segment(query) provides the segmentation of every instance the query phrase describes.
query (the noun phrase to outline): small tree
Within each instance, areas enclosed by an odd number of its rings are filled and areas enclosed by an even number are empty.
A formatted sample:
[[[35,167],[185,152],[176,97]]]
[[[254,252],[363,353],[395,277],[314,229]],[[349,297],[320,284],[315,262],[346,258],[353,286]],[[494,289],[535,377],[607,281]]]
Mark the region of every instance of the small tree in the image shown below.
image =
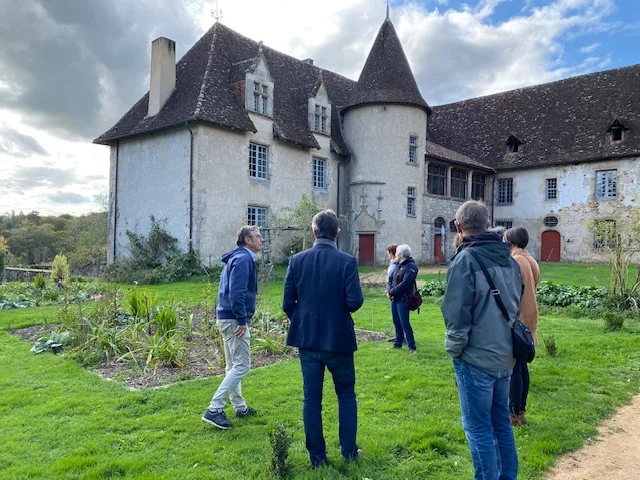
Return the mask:
[[[640,250],[640,217],[636,213],[629,218],[620,218],[605,220],[597,220],[592,223],[591,228],[594,233],[594,248],[602,252],[607,259],[611,272],[611,280],[610,291],[612,298],[618,307],[638,309],[637,294],[640,283],[640,266],[639,266],[633,283],[629,283],[629,274],[633,258]]]
[[[293,236],[285,246],[283,252],[285,256],[289,256],[303,250],[307,249],[313,242],[314,237],[311,224],[314,215],[321,211],[322,207],[317,204],[305,194],[303,194],[300,201],[295,207],[284,207],[279,210],[278,214],[274,216],[271,223],[275,231],[291,231],[295,232]]]
[[[70,271],[66,255],[59,254],[55,256],[52,266],[51,275],[52,280],[56,283],[60,283],[65,284],[69,279]]]

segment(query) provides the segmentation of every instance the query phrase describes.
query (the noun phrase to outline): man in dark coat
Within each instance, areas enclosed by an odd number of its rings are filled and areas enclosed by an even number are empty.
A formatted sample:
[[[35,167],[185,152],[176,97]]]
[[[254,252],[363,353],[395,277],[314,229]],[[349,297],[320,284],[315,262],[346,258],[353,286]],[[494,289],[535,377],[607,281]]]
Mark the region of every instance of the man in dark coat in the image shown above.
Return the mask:
[[[314,216],[312,225],[315,238],[313,248],[297,254],[290,259],[284,286],[283,309],[291,321],[286,344],[299,348],[304,387],[303,417],[307,448],[313,468],[328,462],[322,424],[322,395],[325,367],[331,372],[338,398],[339,414],[339,435],[342,456],[348,461],[356,459],[360,451],[356,442],[357,422],[357,407],[354,387],[355,381],[354,352],[357,348],[353,321],[350,313],[357,311],[364,302],[355,258],[337,249],[336,241],[339,232],[337,216],[332,210],[325,210]]]

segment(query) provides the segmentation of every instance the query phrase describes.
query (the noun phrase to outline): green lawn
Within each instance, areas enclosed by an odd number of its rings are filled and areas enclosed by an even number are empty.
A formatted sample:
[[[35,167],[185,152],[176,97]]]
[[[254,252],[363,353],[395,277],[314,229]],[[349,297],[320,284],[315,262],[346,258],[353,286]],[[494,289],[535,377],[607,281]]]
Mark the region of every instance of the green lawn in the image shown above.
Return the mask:
[[[365,344],[356,352],[357,388],[359,407],[359,442],[365,453],[359,463],[347,465],[339,459],[336,398],[330,383],[325,386],[324,422],[331,465],[316,471],[309,470],[301,419],[302,399],[301,376],[296,359],[251,371],[243,384],[245,396],[262,415],[237,421],[234,430],[220,431],[199,420],[221,378],[185,381],[166,388],[131,392],[116,383],[107,382],[60,356],[30,354],[29,347],[4,329],[56,320],[56,306],[0,312],[0,433],[3,440],[0,455],[0,478],[86,479],[119,478],[160,479],[269,479],[269,431],[277,419],[283,421],[294,438],[291,451],[292,479],[332,479],[463,479],[472,477],[472,466],[462,428],[452,366],[443,350],[443,324],[438,305],[426,304],[412,320],[417,337],[418,355],[410,358],[405,351],[389,351],[387,342]],[[616,408],[640,392],[640,324],[628,324],[622,332],[604,333],[599,321],[544,316],[540,320],[540,336],[554,334],[560,354],[550,359],[541,347],[531,369],[532,383],[527,425],[515,431],[523,479],[540,478],[561,453],[577,448],[595,433],[597,425]],[[365,304],[355,317],[357,327],[382,331],[391,330],[389,306],[381,290],[365,290]],[[173,293],[177,300],[203,301],[204,281],[144,287],[163,296]],[[542,273],[558,279],[590,278],[594,267],[562,266],[544,264]],[[260,296],[263,308],[278,309],[282,288],[281,279],[265,285]]]

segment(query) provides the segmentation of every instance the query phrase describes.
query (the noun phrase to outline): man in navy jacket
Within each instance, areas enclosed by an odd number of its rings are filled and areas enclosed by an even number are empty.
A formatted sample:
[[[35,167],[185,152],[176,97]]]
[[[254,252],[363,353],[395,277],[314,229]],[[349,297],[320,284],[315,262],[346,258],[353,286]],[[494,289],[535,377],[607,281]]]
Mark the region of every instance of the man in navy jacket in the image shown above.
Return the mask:
[[[349,461],[358,458],[359,450],[356,442],[357,422],[357,407],[354,387],[355,383],[354,352],[357,348],[353,321],[350,315],[361,307],[364,302],[355,258],[337,249],[336,241],[339,232],[337,215],[331,210],[324,210],[314,216],[312,226],[315,238],[313,248],[297,254],[290,259],[284,286],[283,309],[291,321],[286,344],[298,347],[303,377],[304,400],[303,415],[307,449],[309,453],[312,466],[317,467],[327,462],[326,449],[322,426],[322,395],[325,367],[331,372],[338,398],[339,412],[339,435],[342,456]]]
[[[228,398],[235,410],[236,419],[257,413],[255,409],[248,407],[241,391],[241,379],[248,373],[251,364],[249,323],[255,312],[257,289],[257,269],[255,264],[256,254],[262,250],[262,235],[256,226],[244,226],[238,231],[237,248],[224,254],[221,259],[225,265],[221,274],[219,287],[218,304],[216,311],[217,326],[223,339],[226,368],[226,375],[213,397],[209,407],[203,415],[202,420],[221,429],[231,429],[232,425],[223,410]]]

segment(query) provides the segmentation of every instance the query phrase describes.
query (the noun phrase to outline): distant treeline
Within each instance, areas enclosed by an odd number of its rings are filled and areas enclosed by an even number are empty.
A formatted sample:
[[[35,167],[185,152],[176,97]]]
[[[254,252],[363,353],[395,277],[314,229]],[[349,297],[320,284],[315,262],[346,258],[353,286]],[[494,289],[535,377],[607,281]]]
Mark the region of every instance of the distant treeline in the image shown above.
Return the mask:
[[[97,261],[106,260],[107,231],[108,215],[106,211],[77,216],[65,214],[58,216],[41,216],[36,210],[26,214],[13,212],[7,215],[0,215],[0,237],[4,237],[8,248],[6,262],[7,266],[19,266],[40,265],[50,263],[58,252],[66,255],[71,266],[78,267]]]

